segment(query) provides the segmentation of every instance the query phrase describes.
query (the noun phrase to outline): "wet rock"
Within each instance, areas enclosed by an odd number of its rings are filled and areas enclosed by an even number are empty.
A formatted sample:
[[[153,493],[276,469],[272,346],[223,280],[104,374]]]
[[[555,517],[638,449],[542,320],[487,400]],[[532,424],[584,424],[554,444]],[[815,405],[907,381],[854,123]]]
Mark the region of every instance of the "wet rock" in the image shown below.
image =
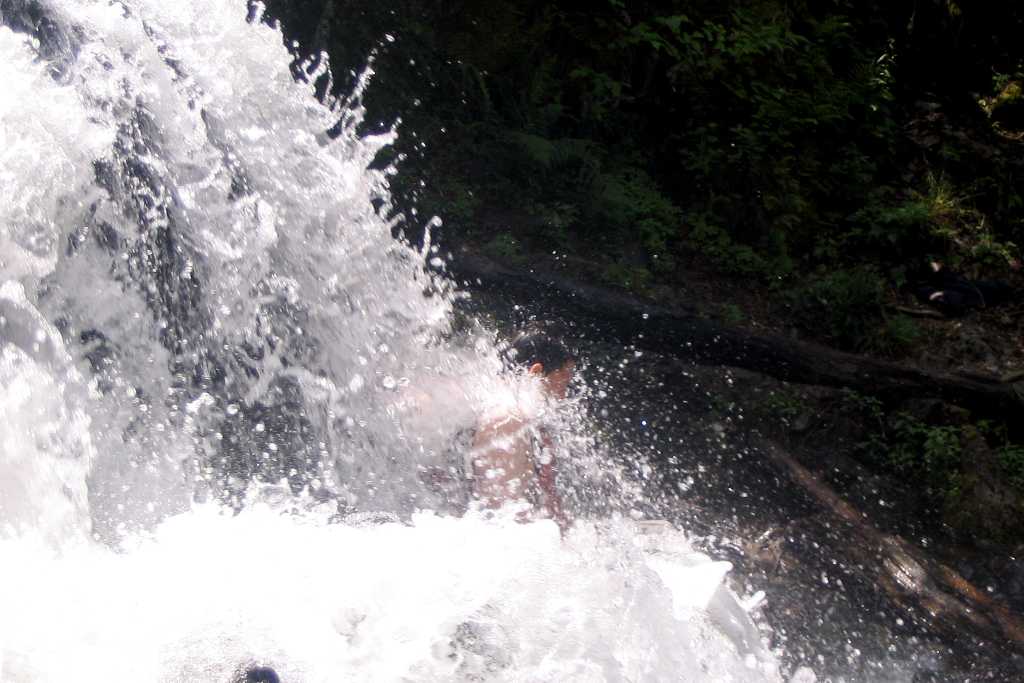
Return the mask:
[[[281,683],[280,678],[274,669],[269,667],[255,666],[246,670],[243,676],[236,679],[237,683]]]

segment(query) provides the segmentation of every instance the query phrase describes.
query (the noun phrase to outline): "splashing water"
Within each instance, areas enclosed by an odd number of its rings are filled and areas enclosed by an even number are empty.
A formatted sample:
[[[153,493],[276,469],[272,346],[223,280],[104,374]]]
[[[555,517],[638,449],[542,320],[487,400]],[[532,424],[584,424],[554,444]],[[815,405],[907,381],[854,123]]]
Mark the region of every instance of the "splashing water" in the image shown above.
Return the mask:
[[[240,0],[165,3],[152,0],[0,0],[0,370],[0,680],[233,681],[251,666],[272,666],[285,681],[374,680],[770,680],[778,677],[748,620],[720,582],[727,566],[692,552],[678,531],[644,534],[626,516],[580,522],[563,541],[552,522],[515,523],[514,514],[445,516],[445,499],[420,476],[446,463],[458,435],[499,405],[530,395],[527,383],[501,377],[501,363],[488,333],[458,337],[450,328],[453,289],[425,266],[436,257],[429,243],[420,251],[393,239],[386,178],[394,171],[367,168],[394,135],[356,137],[369,70],[348,100],[318,102],[309,83],[296,83],[279,32],[248,17]],[[566,425],[579,464],[601,459],[580,418]],[[609,473],[596,466],[581,491]],[[619,481],[622,511],[628,510],[629,486]]]

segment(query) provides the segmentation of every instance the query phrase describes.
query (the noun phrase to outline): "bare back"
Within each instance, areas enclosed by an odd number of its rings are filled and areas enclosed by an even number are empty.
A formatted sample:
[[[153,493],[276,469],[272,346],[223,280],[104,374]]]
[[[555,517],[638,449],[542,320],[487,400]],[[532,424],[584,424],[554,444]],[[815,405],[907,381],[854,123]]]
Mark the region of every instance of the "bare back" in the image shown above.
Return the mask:
[[[474,436],[473,449],[471,455],[475,496],[487,507],[496,508],[508,502],[519,500],[531,500],[535,495],[537,484],[532,451],[532,440],[528,424],[519,416],[507,416],[499,420],[483,425]]]

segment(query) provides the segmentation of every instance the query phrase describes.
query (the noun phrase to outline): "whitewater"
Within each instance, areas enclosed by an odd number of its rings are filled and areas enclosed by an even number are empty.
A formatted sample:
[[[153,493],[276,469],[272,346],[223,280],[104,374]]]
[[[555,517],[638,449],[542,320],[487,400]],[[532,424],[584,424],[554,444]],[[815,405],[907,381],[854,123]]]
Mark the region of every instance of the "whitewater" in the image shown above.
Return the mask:
[[[314,81],[331,78],[326,57],[310,60],[296,74],[278,28],[261,21],[260,4],[233,0],[0,0],[0,681],[237,681],[258,667],[271,668],[282,681],[501,680],[515,681],[780,680],[778,668],[742,604],[724,585],[729,566],[692,550],[683,531],[644,520],[643,487],[612,465],[580,406],[586,388],[561,417],[574,501],[602,495],[601,505],[580,503],[579,520],[564,538],[552,521],[517,522],[516,511],[452,513],[422,475],[443,463],[458,435],[487,412],[533,396],[529,380],[504,371],[495,334],[478,324],[467,332],[453,330],[453,306],[459,297],[429,236],[417,247],[395,237],[387,179],[401,169],[371,164],[400,131],[358,135],[364,89],[373,85],[369,67],[346,98],[315,98]]]

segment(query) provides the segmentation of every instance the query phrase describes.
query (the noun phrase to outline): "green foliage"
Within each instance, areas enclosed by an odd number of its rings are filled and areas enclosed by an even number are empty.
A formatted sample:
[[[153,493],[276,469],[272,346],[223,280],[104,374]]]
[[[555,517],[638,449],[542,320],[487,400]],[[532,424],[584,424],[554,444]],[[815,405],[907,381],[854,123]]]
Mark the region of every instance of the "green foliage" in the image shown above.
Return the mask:
[[[995,449],[1000,473],[1010,485],[1020,493],[1024,494],[1024,445],[1012,441],[1009,436],[1008,424],[989,421],[980,421],[977,426],[978,430]]]
[[[553,139],[532,133],[517,131],[505,131],[504,136],[523,153],[524,158],[519,162],[530,169],[543,175],[536,180],[541,181],[550,174],[568,166],[578,177],[578,181],[584,183],[589,182],[601,167],[600,148],[592,141],[576,138],[559,138]]]
[[[546,235],[550,240],[564,247],[572,246],[569,231],[579,220],[581,209],[576,203],[554,201],[549,203],[540,203],[532,206],[531,210],[538,218],[544,227]]]
[[[485,249],[487,253],[500,259],[512,262],[516,262],[521,261],[524,257],[521,245],[511,234],[502,232],[498,234],[485,245]]]
[[[954,424],[930,423],[906,412],[889,412],[879,399],[847,390],[843,397],[843,408],[863,425],[863,436],[857,447],[867,461],[879,469],[912,483],[935,508],[942,510],[944,521],[960,530],[1004,539],[1019,538],[1019,501],[1004,495],[1000,502],[967,498],[987,469],[1019,494],[1024,494],[1024,446],[1008,441],[1006,424],[984,420]],[[965,456],[969,446],[970,457]]]
[[[651,177],[640,168],[622,167],[610,173],[601,174],[595,181],[592,192],[591,217],[598,225],[602,225],[632,241],[640,241],[657,269],[670,269],[674,264],[671,247],[678,235],[681,221],[681,212],[659,189]]]
[[[780,420],[787,428],[800,416],[808,411],[807,405],[794,393],[787,391],[780,391],[771,393],[764,403],[764,409],[770,417]]]
[[[687,237],[689,244],[697,249],[720,269],[726,272],[742,275],[767,276],[773,269],[769,262],[750,246],[736,243],[726,230],[711,221],[711,217],[706,214],[689,214],[685,221],[688,227]]]
[[[685,165],[705,191],[692,196],[689,204],[704,212],[706,225],[730,226],[726,232],[731,241],[752,246],[777,272],[789,270],[794,252],[802,256],[814,251],[826,225],[837,225],[856,208],[841,209],[847,199],[865,195],[878,173],[871,151],[875,145],[887,145],[895,131],[885,114],[891,97],[888,87],[887,63],[865,53],[851,52],[851,23],[841,15],[820,17],[793,14],[769,2],[734,8],[727,16],[691,25],[678,34],[679,62],[668,71],[674,84],[696,101],[683,112],[694,123],[675,134]],[[704,239],[699,244],[721,250],[722,239]]]
[[[518,179],[520,205],[526,207],[538,228],[537,239],[564,247],[578,246],[580,239],[588,238],[590,246],[611,260],[626,247],[640,246],[651,271],[667,271],[672,269],[680,231],[681,212],[663,192],[648,172],[626,160],[614,158],[597,142],[578,138],[555,138],[533,133],[499,130],[496,140],[508,148],[503,160],[511,176]],[[634,283],[650,278],[639,269],[627,275],[622,268],[614,267],[612,280],[621,283],[628,280]],[[491,189],[492,195],[501,192],[496,187]]]
[[[892,204],[883,203],[877,193],[870,202],[849,217],[850,227],[842,240],[844,246],[860,252],[894,253],[905,258],[925,247],[925,253],[929,253],[928,244],[922,245],[922,238],[928,235],[929,226],[933,218],[932,209],[926,202],[919,199],[911,199]]]
[[[997,98],[1005,92],[1007,88],[1012,86],[1015,82],[1024,79],[1024,69],[1019,68],[1013,73],[994,72],[992,78],[992,91],[997,94]],[[1013,92],[1009,93],[1010,97],[1015,99],[1019,94],[1019,85],[1016,93]]]
[[[1006,444],[998,450],[998,456],[1000,465],[1003,472],[1010,484],[1019,492],[1024,493],[1024,445],[1012,444]]]
[[[998,238],[994,233],[984,214],[972,205],[966,195],[957,193],[951,181],[945,177],[929,173],[926,178],[927,192],[921,201],[928,208],[928,218],[931,236],[939,242],[941,253],[953,267],[966,270],[1005,270],[1018,256],[1018,249],[1013,242]]]
[[[1024,192],[1019,191],[1019,151],[957,127],[954,116],[963,100],[976,111],[979,92],[990,112],[1017,106],[1024,53],[1016,36],[1024,25],[1024,12],[1011,3],[965,4],[954,17],[947,2],[912,7],[906,3],[757,0],[710,2],[599,0],[586,6],[547,0],[384,4],[361,0],[268,0],[269,10],[308,54],[328,50],[338,84],[345,89],[373,51],[377,78],[365,96],[367,132],[383,129],[402,118],[394,154],[402,171],[390,180],[396,211],[445,217],[445,238],[491,243],[499,230],[513,237],[487,247],[511,255],[556,248],[598,261],[600,278],[640,290],[673,277],[676,264],[696,252],[720,270],[777,285],[811,278],[792,304],[805,328],[844,348],[898,355],[914,343],[917,331],[911,320],[886,317],[881,301],[891,283],[881,275],[931,256],[972,274],[1016,264],[1024,234]],[[404,230],[415,241],[416,225]]]
[[[651,272],[643,267],[616,262],[607,265],[601,274],[602,279],[609,284],[639,293],[645,293],[651,281]]]
[[[891,421],[888,435],[890,446],[888,454],[889,462],[898,472],[912,474],[921,474],[943,486],[948,482],[949,476],[959,469],[962,450],[962,431],[960,427],[950,426],[930,426],[905,413],[898,413]]]
[[[954,501],[960,493],[960,481],[965,427],[950,425],[930,425],[905,412],[889,414],[879,399],[848,390],[844,394],[845,407],[866,422],[868,429],[858,447],[868,458],[887,471],[924,483],[944,504]]]
[[[873,350],[887,356],[900,356],[905,354],[916,347],[921,339],[922,333],[917,324],[911,319],[903,315],[887,316],[877,336],[868,342]]]
[[[884,283],[875,271],[861,268],[830,272],[791,294],[795,314],[797,319],[808,332],[845,349],[863,350],[877,334],[883,319],[883,308]]]
[[[909,191],[900,202],[890,198],[890,193],[883,189],[875,192],[868,203],[849,217],[850,228],[841,240],[843,248],[852,252],[872,254],[875,259],[895,263],[911,261],[926,255],[938,258],[958,270],[1003,270],[1017,258],[1017,247],[1013,242],[997,237],[985,215],[972,205],[968,194],[957,191],[953,182],[945,175],[929,172],[924,177],[922,189]]]
[[[1010,80],[1002,87],[992,102],[989,109],[990,116],[996,121],[1011,128],[1019,128],[1022,118],[1022,110],[1024,110],[1024,90],[1020,81],[1016,80]]]
[[[454,177],[443,177],[431,186],[436,196],[442,197],[447,208],[445,216],[448,221],[457,224],[464,224],[472,220],[482,203],[471,185]]]
[[[886,281],[872,268],[853,268],[830,272],[818,277],[807,285],[790,291],[788,296],[795,320],[807,334],[846,350],[857,351],[869,350],[888,356],[900,356],[913,349],[920,338],[920,330],[915,322],[903,315],[888,315],[885,310]]]
[[[738,305],[731,303],[722,304],[721,311],[721,317],[724,322],[731,325],[737,325],[743,322],[745,318],[744,312]]]

